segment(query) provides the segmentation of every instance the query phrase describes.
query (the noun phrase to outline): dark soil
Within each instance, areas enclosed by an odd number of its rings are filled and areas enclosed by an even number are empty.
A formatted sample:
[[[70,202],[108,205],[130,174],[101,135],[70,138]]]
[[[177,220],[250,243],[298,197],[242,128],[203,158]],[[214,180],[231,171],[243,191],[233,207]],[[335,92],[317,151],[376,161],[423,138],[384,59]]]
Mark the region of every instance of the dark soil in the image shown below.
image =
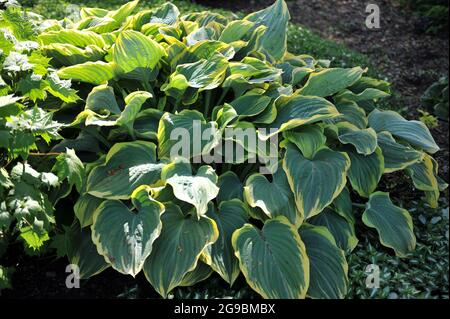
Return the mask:
[[[380,7],[380,29],[368,29],[365,24],[366,16],[366,5],[370,2],[359,0],[287,0],[292,22],[304,25],[323,37],[344,44],[354,50],[367,55],[383,76],[391,83],[394,90],[397,94],[392,98],[391,105],[397,109],[407,108],[408,118],[413,119],[419,116],[418,109],[422,108],[420,99],[427,87],[444,75],[448,75],[449,59],[449,46],[448,31],[435,35],[425,33],[427,21],[423,18],[406,9],[393,0],[378,0],[374,2]],[[264,8],[272,4],[274,0],[249,0],[245,1],[229,0],[195,0],[200,4],[213,7],[218,7],[236,11],[253,12]],[[438,128],[432,130],[433,135],[442,150],[436,155],[440,168],[440,175],[448,181],[449,167],[448,161],[449,155],[449,130],[448,123],[440,121]]]

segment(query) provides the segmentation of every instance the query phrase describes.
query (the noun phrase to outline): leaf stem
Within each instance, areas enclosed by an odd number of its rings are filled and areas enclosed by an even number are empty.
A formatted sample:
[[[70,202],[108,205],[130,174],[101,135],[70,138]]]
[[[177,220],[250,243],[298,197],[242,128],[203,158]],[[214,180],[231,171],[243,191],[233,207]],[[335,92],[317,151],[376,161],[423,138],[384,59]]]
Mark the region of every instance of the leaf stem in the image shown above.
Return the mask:
[[[216,105],[221,105],[223,101],[229,90],[229,87],[227,87],[223,89],[222,92],[222,93],[217,102]]]
[[[204,117],[206,118],[208,117],[211,106],[212,90],[207,90],[205,93],[205,100]]]
[[[366,205],[365,204],[353,203],[352,202],[352,206],[359,208],[361,208],[365,209],[366,207]]]

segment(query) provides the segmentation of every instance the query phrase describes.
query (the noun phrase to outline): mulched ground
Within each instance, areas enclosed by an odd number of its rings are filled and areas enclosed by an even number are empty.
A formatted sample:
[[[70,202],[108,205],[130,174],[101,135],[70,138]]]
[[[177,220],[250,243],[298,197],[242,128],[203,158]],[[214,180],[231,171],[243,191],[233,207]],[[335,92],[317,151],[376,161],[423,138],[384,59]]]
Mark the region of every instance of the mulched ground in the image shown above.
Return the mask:
[[[421,107],[420,98],[427,87],[444,75],[448,74],[449,60],[449,48],[448,31],[435,35],[425,33],[427,21],[402,7],[393,0],[378,0],[369,2],[379,5],[380,11],[381,29],[369,29],[365,26],[367,1],[355,0],[287,0],[292,22],[304,25],[313,30],[323,37],[344,44],[350,48],[367,55],[383,76],[392,83],[394,89],[399,95],[393,98],[392,102],[396,108],[407,108],[409,119],[418,118],[418,111]],[[196,0],[195,2],[207,6],[223,8],[235,11],[254,12],[272,4],[274,0],[249,0],[245,1],[229,0]],[[441,150],[436,156],[440,167],[440,175],[448,181],[449,167],[448,161],[449,157],[449,130],[448,123],[440,121],[438,128],[431,130]]]

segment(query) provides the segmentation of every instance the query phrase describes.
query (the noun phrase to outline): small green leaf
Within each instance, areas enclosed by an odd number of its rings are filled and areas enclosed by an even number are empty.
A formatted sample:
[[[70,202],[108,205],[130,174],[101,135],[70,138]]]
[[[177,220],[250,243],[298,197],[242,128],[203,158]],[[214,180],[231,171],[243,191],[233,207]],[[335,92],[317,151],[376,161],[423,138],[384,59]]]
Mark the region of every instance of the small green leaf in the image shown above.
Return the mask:
[[[408,211],[394,205],[390,199],[388,193],[376,192],[370,196],[369,201],[366,205],[366,209],[363,214],[362,219],[364,224],[377,230],[380,237],[380,242],[385,246],[392,248],[398,257],[405,257],[405,255],[415,249],[416,239],[413,232],[413,226],[412,219]]]

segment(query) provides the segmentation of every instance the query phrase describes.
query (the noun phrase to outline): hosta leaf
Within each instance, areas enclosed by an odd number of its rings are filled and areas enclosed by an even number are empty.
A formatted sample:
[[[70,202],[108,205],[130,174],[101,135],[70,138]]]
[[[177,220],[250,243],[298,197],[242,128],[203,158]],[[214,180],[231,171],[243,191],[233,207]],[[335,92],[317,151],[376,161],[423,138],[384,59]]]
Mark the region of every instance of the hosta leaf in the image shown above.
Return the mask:
[[[104,50],[94,45],[88,45],[85,49],[81,49],[73,45],[69,44],[62,44],[56,43],[42,47],[43,53],[50,58],[55,65],[69,66],[84,63],[90,61],[94,62],[100,59],[102,59],[105,54]]]
[[[181,287],[189,287],[194,285],[201,281],[202,281],[208,278],[213,272],[212,268],[210,267],[206,264],[202,262],[198,262],[196,268],[193,270],[185,274],[182,281],[179,285]]]
[[[237,21],[232,21],[228,24],[226,26],[222,32],[218,40],[225,43],[230,43],[243,39],[252,28],[253,28],[254,24],[253,22],[245,20],[235,20]]]
[[[119,25],[125,21],[127,17],[131,16],[139,2],[140,1],[136,0],[134,1],[130,1],[126,3],[117,9],[113,11],[109,11],[106,15],[106,16],[110,17],[116,21]]]
[[[299,94],[306,96],[314,96],[325,97],[330,96],[350,86],[360,79],[364,71],[364,70],[359,67],[349,69],[339,68],[334,68],[326,69],[310,75],[305,85],[299,90]]]
[[[131,30],[125,30],[120,33],[112,50],[112,57],[114,62],[126,73],[130,72],[138,68],[149,69],[153,69],[157,64],[161,58],[161,57],[165,55],[165,51],[163,47],[155,41],[139,32]]]
[[[375,131],[371,128],[364,129],[360,129],[352,124],[343,122],[345,123],[337,123],[338,137],[339,141],[343,144],[351,144],[355,147],[358,154],[369,155],[376,151],[377,145],[377,135]]]
[[[133,124],[136,119],[138,114],[146,100],[152,97],[151,93],[144,91],[135,91],[127,96],[125,99],[126,104],[124,109],[121,114],[117,120],[117,124],[125,126],[131,130],[133,128]]]
[[[405,119],[397,113],[393,111],[382,111],[375,109],[369,115],[369,124],[377,133],[383,131],[388,131],[394,136],[404,140],[414,146],[419,147],[432,154],[438,151],[439,147],[434,140],[425,124],[419,121],[409,121]]]
[[[80,196],[74,205],[74,211],[75,215],[79,221],[81,227],[83,228],[92,225],[93,221],[94,214],[96,210],[100,205],[101,203],[105,201],[104,199],[95,197],[87,193]]]
[[[86,102],[86,108],[96,112],[105,110],[110,112],[112,114],[120,114],[120,109],[118,105],[115,97],[113,88],[105,84],[106,85],[101,85],[94,87],[87,97]]]
[[[230,102],[230,105],[235,109],[237,114],[241,117],[255,116],[259,114],[265,110],[271,101],[272,100],[269,96],[262,95],[262,92],[255,91],[251,91]]]
[[[298,233],[297,229],[290,224],[285,217],[280,217],[266,221],[262,230],[256,228],[250,224],[246,224],[241,228],[233,233],[232,242],[235,253],[239,260],[240,268],[244,275],[248,284],[263,297],[269,299],[295,299],[304,298],[309,285],[309,260],[303,243]]]
[[[183,157],[188,159],[203,154],[207,154],[217,145],[221,135],[217,128],[217,123],[213,122],[207,123],[201,113],[195,110],[184,110],[177,114],[165,113],[160,119],[158,131],[158,154],[160,158],[166,158]],[[202,138],[203,134],[210,132],[206,135],[207,139]]]
[[[185,91],[189,88],[199,91],[206,90],[211,90],[218,87],[222,82],[225,75],[225,71],[227,70],[228,62],[226,58],[225,58],[218,55],[207,60],[206,59],[202,59],[196,62],[184,64],[177,66],[176,71],[170,75],[168,82],[161,86],[161,90],[165,92],[169,96],[171,96],[177,99],[183,99],[184,104],[191,104],[195,102],[197,98],[197,92],[192,95],[184,96]]]
[[[94,196],[103,198],[114,199],[128,199],[135,188],[141,185],[149,185],[154,183],[160,179],[161,171],[164,165],[157,163],[156,152],[156,147],[152,142],[136,141],[132,142],[116,143],[107,154],[105,163],[94,168],[89,174],[87,182],[87,192]]]
[[[296,127],[321,121],[335,117],[339,115],[339,113],[332,103],[320,97],[304,96],[292,96],[277,105],[277,116],[274,122],[270,124],[270,128],[277,130],[264,138],[268,138],[273,135],[286,130],[292,129]]]
[[[114,64],[110,63],[106,63],[101,61],[95,62],[88,62],[80,64],[67,67],[60,69],[57,73],[60,78],[67,79],[72,79],[78,81],[90,83],[96,85],[101,84],[114,78],[117,72],[116,69],[117,68]]]
[[[105,47],[105,43],[103,39],[100,35],[96,33],[91,31],[70,29],[63,29],[61,30],[44,32],[38,36],[39,42],[43,45],[47,45],[56,43],[60,43],[69,44],[82,48],[84,48],[89,45],[95,45],[101,48]]]
[[[136,211],[132,211],[120,201],[108,200],[102,203],[95,212],[93,225],[91,226],[92,234],[92,239],[96,245],[98,251],[113,268],[122,273],[134,276],[139,273],[143,266],[146,259],[151,254],[153,242],[160,234],[162,225],[160,219],[161,214],[164,212],[164,206],[160,203],[152,199],[144,186],[136,189],[133,193],[131,197],[133,205]]]
[[[79,271],[80,279],[87,279],[102,272],[110,266],[105,260],[103,256],[98,254],[97,249],[91,238],[91,230],[88,228],[81,229],[77,223],[74,223],[71,227],[66,229],[64,237],[65,250],[70,263],[79,267]]]
[[[249,15],[244,18],[244,19],[255,23],[254,28],[263,25],[267,27],[265,32],[260,39],[262,49],[276,60],[281,60],[286,53],[287,41],[287,33],[286,33],[288,22],[290,18],[289,12],[286,3],[282,0],[277,0],[274,4],[267,8]]]
[[[350,193],[347,187],[345,187],[339,195],[335,199],[332,204],[332,208],[341,216],[345,218],[348,222],[352,223],[356,222],[353,214],[353,207],[350,195]]]
[[[339,299],[345,298],[347,292],[348,280],[347,274],[348,272],[348,265],[343,251],[337,247],[333,236],[326,227],[306,225],[300,228],[299,233],[305,245],[307,254],[310,262],[310,282],[307,295],[312,298]]]
[[[341,102],[334,104],[341,115],[332,120],[338,122],[348,122],[354,125],[360,129],[364,129],[368,126],[368,122],[365,110],[357,105],[356,103],[347,101],[345,102]]]
[[[346,252],[350,252],[357,246],[358,240],[356,237],[354,223],[349,221],[333,210],[329,208],[325,208],[319,215],[315,216],[307,221],[310,223],[317,226],[324,226],[333,236],[335,240],[338,247]]]
[[[178,199],[193,205],[196,209],[196,213],[198,218],[206,214],[208,202],[217,197],[219,189],[216,185],[217,181],[217,176],[214,171],[210,166],[201,166],[198,170],[196,175],[192,175],[190,164],[179,162],[170,164],[164,167],[161,176],[162,180],[163,180],[172,187],[174,194]]]
[[[78,192],[80,192],[86,175],[84,166],[80,159],[77,156],[74,150],[67,148],[65,153],[63,153],[57,156],[53,171],[57,172],[58,177],[61,181],[67,178],[70,185],[75,185]]]
[[[384,159],[380,148],[378,146],[374,153],[366,156],[355,152],[352,150],[348,150],[347,153],[351,161],[351,165],[348,174],[349,179],[353,189],[357,191],[360,196],[365,197],[369,197],[371,193],[375,190],[379,182],[384,171]]]
[[[448,184],[444,182],[441,182],[438,176],[438,165],[437,161],[427,154],[425,154],[422,160],[413,164],[407,168],[407,172],[412,178],[414,185],[416,189],[424,191],[426,196],[425,197],[429,205],[433,208],[437,208],[440,191],[444,191],[448,186]]]
[[[390,96],[390,94],[384,91],[373,88],[368,88],[366,89],[360,93],[355,93],[349,90],[345,90],[340,93],[336,96],[333,98],[340,100],[344,100],[348,101],[359,102],[369,100],[376,100],[382,98],[384,98]]]
[[[293,145],[287,145],[286,152],[283,162],[283,168],[286,173],[291,189],[293,192],[297,208],[303,215],[306,219],[318,214],[336,198],[345,186],[347,179],[347,171],[350,166],[350,161],[348,157],[345,153],[336,152],[325,147],[316,152],[313,158],[309,159],[304,157]]]
[[[219,234],[216,224],[212,219],[204,216],[199,219],[194,215],[186,217],[176,205],[170,203],[166,205],[166,212],[161,216],[162,226],[162,231],[158,239],[155,241],[151,255],[147,259],[144,266],[144,272],[147,279],[158,293],[164,297],[174,288],[181,284],[185,275],[196,268],[200,256],[203,250],[217,240]]]
[[[303,155],[307,158],[312,158],[316,151],[325,145],[326,139],[323,127],[318,125],[306,125],[300,127],[296,129],[283,132],[283,137],[288,141],[296,145],[301,151]]]
[[[396,141],[389,132],[383,131],[377,134],[378,146],[381,148],[384,159],[385,165],[385,173],[389,173],[404,169],[409,166],[419,161],[423,158],[423,152],[418,151],[406,145],[401,144],[396,142]]]
[[[177,7],[173,4],[169,2],[167,2],[153,10],[152,9],[152,14],[149,23],[160,23],[170,25],[172,25],[176,23],[179,15],[180,13]]]
[[[217,196],[217,202],[219,203],[230,200],[235,199],[243,200],[243,191],[244,191],[242,183],[239,178],[233,171],[228,171],[223,174],[219,176],[217,184],[219,188],[219,192]]]
[[[246,207],[244,203],[237,199],[232,199],[234,200],[224,201],[218,207],[218,211],[211,203],[207,215],[216,222],[219,232],[219,236],[216,242],[206,248],[204,253],[207,264],[223,278],[227,282],[232,286],[240,272],[237,258],[234,256],[234,252],[231,241],[231,238],[234,231],[242,227],[248,220],[248,215]]]
[[[252,174],[247,180],[244,189],[244,193],[246,201],[251,207],[258,207],[270,218],[274,218],[278,216],[285,216],[290,222],[292,224],[299,227],[303,220],[303,216],[297,210],[293,194],[290,188],[286,174],[281,167],[272,175],[272,182],[269,182],[265,176],[260,174]]]
[[[388,193],[376,192],[370,196],[369,202],[366,205],[366,209],[363,214],[362,219],[364,223],[368,226],[376,229],[380,237],[380,242],[385,246],[392,248],[398,257],[403,257],[409,252],[415,249],[416,239],[413,232],[413,224],[412,219],[407,210],[401,208],[394,205],[390,199]]]

